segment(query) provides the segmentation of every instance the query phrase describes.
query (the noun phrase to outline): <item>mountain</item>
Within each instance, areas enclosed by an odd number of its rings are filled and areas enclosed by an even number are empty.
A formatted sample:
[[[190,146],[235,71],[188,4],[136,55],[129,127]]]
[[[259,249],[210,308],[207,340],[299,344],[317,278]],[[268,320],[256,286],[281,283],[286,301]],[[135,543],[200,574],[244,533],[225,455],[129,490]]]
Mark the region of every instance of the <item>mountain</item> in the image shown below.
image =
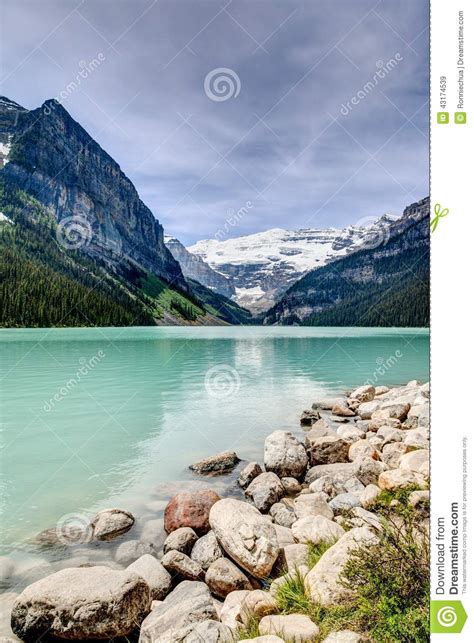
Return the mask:
[[[67,229],[75,224],[82,226],[86,242],[81,245],[82,251],[92,257],[97,257],[115,267],[126,259],[187,291],[187,286],[179,265],[164,244],[162,226],[139,197],[136,189],[117,164],[66,111],[56,100],[46,101],[40,108],[28,111],[7,98],[0,98],[0,135],[2,143],[4,173],[8,179],[36,199]]]
[[[229,299],[235,295],[235,288],[229,279],[220,273],[212,269],[200,256],[190,253],[179,240],[171,236],[165,235],[165,244],[173,256],[178,262],[185,277],[191,279],[224,296]]]
[[[199,241],[186,249],[193,255],[199,257],[214,270],[225,276],[235,289],[234,300],[255,313],[262,312],[269,309],[282,294],[305,274],[316,267],[323,266],[335,258],[344,256],[362,247],[373,238],[385,234],[386,229],[394,220],[394,216],[384,215],[368,226],[349,226],[343,229],[302,229],[294,231],[279,229],[274,229],[246,236],[219,241],[214,239]]]
[[[403,216],[389,224],[384,235],[366,242],[360,249],[346,256],[332,261],[327,265],[309,272],[292,286],[263,317],[263,324],[296,324],[326,326],[429,326],[429,197],[405,207]]]
[[[46,101],[41,108],[28,111],[10,99],[0,97],[0,248],[2,255],[0,266],[1,295],[3,303],[0,320],[1,326],[91,326],[161,324],[215,324],[230,323],[229,303],[219,300],[202,285],[199,289],[205,300],[195,294],[197,289],[185,279],[179,264],[164,243],[163,228],[139,197],[135,188],[117,164],[56,101]],[[232,304],[233,316],[240,310],[237,304]],[[248,311],[242,311],[242,319],[248,316]]]

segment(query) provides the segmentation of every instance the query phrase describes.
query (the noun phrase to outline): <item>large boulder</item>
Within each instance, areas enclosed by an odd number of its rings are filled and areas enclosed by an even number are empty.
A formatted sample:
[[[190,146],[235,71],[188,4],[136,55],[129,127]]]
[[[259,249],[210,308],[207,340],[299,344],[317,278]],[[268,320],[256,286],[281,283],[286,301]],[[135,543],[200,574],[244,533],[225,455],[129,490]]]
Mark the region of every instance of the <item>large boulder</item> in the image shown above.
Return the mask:
[[[285,490],[278,476],[272,472],[265,472],[256,477],[249,485],[245,491],[245,495],[251,498],[256,507],[262,512],[266,513],[274,503],[278,502],[285,492]]]
[[[323,542],[334,542],[340,539],[345,534],[344,530],[341,526],[325,517],[321,516],[310,516],[297,520],[292,526],[292,532],[296,542],[304,544],[310,543],[317,545]]]
[[[205,534],[209,529],[209,514],[211,507],[221,498],[212,490],[199,490],[191,492],[182,492],[175,495],[169,502],[166,507],[164,517],[164,524],[166,532],[169,533],[181,527],[190,527],[199,535]]]
[[[308,452],[309,458],[311,466],[325,464],[329,464],[347,462],[350,444],[343,439],[337,436],[325,436],[312,440]]]
[[[139,643],[156,643],[160,641],[176,641],[172,634],[190,625],[209,620],[217,620],[217,614],[211,594],[205,583],[196,581],[183,581],[168,595],[162,603],[157,604],[143,622],[141,627]]]
[[[130,512],[120,509],[108,509],[98,512],[91,522],[92,531],[94,539],[104,541],[111,540],[129,531],[134,524],[135,520],[134,516]]]
[[[351,590],[340,583],[340,575],[353,550],[359,547],[377,543],[377,537],[366,527],[358,527],[347,532],[330,548],[323,554],[317,563],[305,578],[305,587],[312,600],[326,608],[336,606],[351,598],[352,594]]]
[[[152,600],[163,600],[171,589],[172,583],[171,575],[155,557],[148,554],[145,554],[129,566],[128,570],[137,574],[145,580],[150,588]]]
[[[319,628],[308,616],[299,614],[289,614],[287,615],[271,615],[263,617],[259,625],[259,634],[264,635],[279,635],[285,640],[291,641],[295,643],[314,643],[319,633]]]
[[[257,578],[264,578],[269,575],[280,551],[274,526],[254,507],[244,502],[230,498],[226,498],[217,502],[212,506],[209,517],[211,526],[221,546],[234,561],[241,567]]]
[[[280,477],[292,477],[299,478],[305,473],[308,462],[308,458],[304,446],[296,439],[294,435],[286,431],[275,431],[266,438],[264,448],[264,463],[266,470],[276,473]]]
[[[248,579],[234,563],[227,559],[222,557],[212,563],[207,570],[205,577],[205,581],[212,593],[221,598],[225,598],[231,591],[246,590],[252,590],[252,586]]]
[[[27,587],[16,600],[12,609],[11,624],[13,632],[24,641],[35,643],[48,635],[71,640],[110,639],[116,637],[127,636],[133,632],[149,610],[151,599],[149,586],[142,577],[130,570],[118,571],[102,566],[74,568],[64,569],[40,580]]]
[[[221,453],[208,457],[193,464],[189,467],[191,470],[202,475],[214,476],[228,473],[234,469],[240,461],[240,459],[234,451],[226,451]]]
[[[209,532],[197,540],[189,556],[205,570],[216,560],[222,557],[223,553],[221,548],[213,531],[211,529]]]
[[[427,485],[424,476],[416,472],[399,468],[382,472],[379,477],[378,482],[378,486],[383,490],[393,491],[410,488],[414,486],[424,490]]]

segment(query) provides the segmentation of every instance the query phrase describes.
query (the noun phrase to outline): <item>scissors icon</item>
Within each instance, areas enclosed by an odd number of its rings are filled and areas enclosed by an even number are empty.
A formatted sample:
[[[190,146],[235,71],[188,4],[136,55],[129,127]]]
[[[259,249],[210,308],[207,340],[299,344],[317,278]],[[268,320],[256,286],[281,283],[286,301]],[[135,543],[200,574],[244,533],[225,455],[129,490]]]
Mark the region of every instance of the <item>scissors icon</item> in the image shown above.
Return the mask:
[[[434,211],[435,217],[430,221],[430,225],[432,233],[435,231],[438,225],[440,219],[448,215],[450,210],[446,208],[442,209],[441,210],[441,206],[438,202],[434,207]]]

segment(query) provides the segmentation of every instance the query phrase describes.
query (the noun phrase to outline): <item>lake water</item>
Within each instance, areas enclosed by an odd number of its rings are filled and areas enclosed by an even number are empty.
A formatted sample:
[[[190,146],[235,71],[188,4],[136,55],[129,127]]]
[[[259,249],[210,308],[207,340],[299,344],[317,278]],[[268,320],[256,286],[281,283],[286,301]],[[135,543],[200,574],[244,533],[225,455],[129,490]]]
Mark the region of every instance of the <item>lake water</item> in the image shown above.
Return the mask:
[[[231,448],[243,459],[261,459],[264,437],[277,428],[299,431],[299,414],[320,397],[354,387],[370,380],[376,384],[399,385],[412,379],[427,380],[429,371],[429,336],[426,330],[402,329],[231,327],[162,328],[7,330],[0,331],[2,358],[2,447],[1,476],[3,527],[2,542],[7,549],[21,550],[33,535],[71,514],[88,515],[99,507],[119,506],[141,514],[151,511],[157,498],[165,499],[180,486],[169,483],[196,480],[187,466],[202,457]]]

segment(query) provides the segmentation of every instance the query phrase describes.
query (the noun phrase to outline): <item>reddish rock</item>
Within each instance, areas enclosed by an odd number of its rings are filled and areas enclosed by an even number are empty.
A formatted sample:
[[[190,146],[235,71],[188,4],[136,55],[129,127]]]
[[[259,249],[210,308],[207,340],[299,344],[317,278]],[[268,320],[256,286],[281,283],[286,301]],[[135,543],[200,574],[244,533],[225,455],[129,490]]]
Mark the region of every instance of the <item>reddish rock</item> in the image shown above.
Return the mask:
[[[208,532],[210,528],[209,523],[209,513],[211,508],[220,498],[217,493],[211,490],[199,490],[192,492],[184,492],[176,494],[169,502],[166,507],[164,515],[164,526],[167,534],[181,527],[189,527],[195,530],[198,535],[202,535]]]

